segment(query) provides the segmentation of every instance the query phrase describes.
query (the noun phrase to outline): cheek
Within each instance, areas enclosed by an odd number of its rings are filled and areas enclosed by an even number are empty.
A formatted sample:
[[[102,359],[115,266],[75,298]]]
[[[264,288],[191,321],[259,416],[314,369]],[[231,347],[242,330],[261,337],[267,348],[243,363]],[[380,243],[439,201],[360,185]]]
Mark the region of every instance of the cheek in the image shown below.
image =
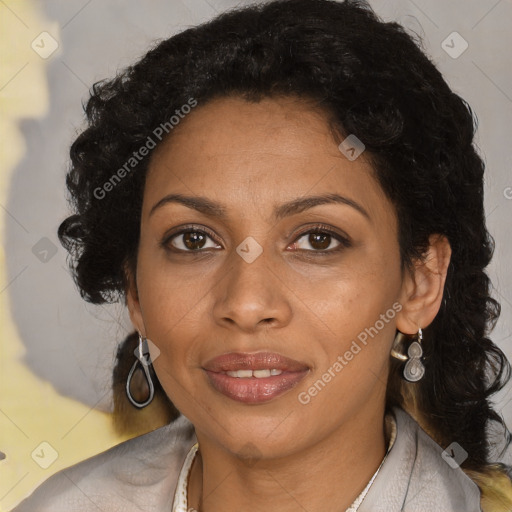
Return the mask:
[[[361,254],[337,272],[319,279],[319,275],[301,280],[302,286],[298,289],[298,279],[295,290],[305,307],[300,308],[305,312],[299,332],[307,333],[302,339],[311,338],[316,346],[315,361],[317,365],[314,380],[329,370],[331,374],[336,374],[336,383],[331,388],[333,392],[345,393],[348,388],[373,386],[377,378],[385,373],[389,357],[390,346],[395,332],[395,318],[400,306],[398,299],[401,286],[400,265],[392,257],[386,258],[379,252],[375,251],[362,258]],[[342,356],[342,362],[338,360],[338,356]],[[336,369],[332,368],[337,361]],[[360,391],[354,390],[357,396]]]
[[[327,326],[320,335],[315,336],[309,329],[310,338],[314,340],[309,350],[315,359],[315,367],[310,377],[297,391],[300,404],[306,404],[310,411],[332,411],[333,404],[339,404],[339,413],[343,414],[358,410],[360,404],[385,394],[389,361],[389,350],[395,332],[396,302],[390,294],[374,286],[364,287],[359,279],[349,283],[345,282],[337,288],[338,294],[335,303],[328,301],[314,312],[322,321],[317,323]],[[308,332],[305,324],[303,332]]]
[[[198,361],[197,350],[198,344],[194,342],[207,332],[205,309],[205,303],[208,299],[205,294],[209,288],[204,278],[197,278],[199,285],[189,278],[184,279],[182,274],[164,263],[152,261],[141,253],[138,268],[138,286],[141,308],[147,335],[160,351],[159,357],[154,361],[154,367],[160,381],[171,398],[169,391],[174,392],[182,387],[190,369],[188,361]]]
[[[207,275],[202,275],[197,271],[198,265],[191,264],[173,265],[168,261],[163,250],[159,248],[152,247],[149,242],[141,242],[137,271],[139,296],[143,315],[146,325],[154,337],[165,339],[172,335],[172,331],[187,322],[196,321],[201,307],[201,300],[209,288]]]
[[[322,320],[324,326],[330,330],[333,335],[340,335],[344,337],[356,335],[358,331],[374,323],[398,298],[401,286],[401,277],[399,264],[391,258],[386,258],[376,251],[368,251],[354,252],[339,264],[324,268],[310,268],[308,272],[291,268],[280,276],[286,276],[288,287],[299,301],[295,301],[310,319],[316,318]]]

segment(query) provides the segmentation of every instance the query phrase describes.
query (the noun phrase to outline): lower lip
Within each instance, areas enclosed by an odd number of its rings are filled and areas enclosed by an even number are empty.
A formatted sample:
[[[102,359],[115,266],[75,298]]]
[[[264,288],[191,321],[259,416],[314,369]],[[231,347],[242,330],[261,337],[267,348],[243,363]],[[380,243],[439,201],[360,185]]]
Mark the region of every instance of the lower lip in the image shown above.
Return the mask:
[[[229,398],[242,403],[255,404],[267,402],[281,395],[294,387],[305,377],[309,370],[305,370],[301,372],[283,372],[279,375],[262,378],[250,377],[252,378],[242,378],[232,377],[226,374],[205,370],[210,382],[215,389]]]

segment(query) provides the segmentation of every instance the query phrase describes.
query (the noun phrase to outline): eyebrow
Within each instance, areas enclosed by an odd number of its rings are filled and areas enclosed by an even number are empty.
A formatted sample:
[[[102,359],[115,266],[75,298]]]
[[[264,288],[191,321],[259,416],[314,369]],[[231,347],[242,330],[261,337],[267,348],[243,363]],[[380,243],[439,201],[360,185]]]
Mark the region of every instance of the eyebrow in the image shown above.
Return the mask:
[[[326,204],[343,204],[351,207],[360,213],[369,220],[371,219],[368,213],[362,206],[352,199],[336,194],[330,194],[309,196],[298,198],[275,207],[273,214],[274,221],[299,213],[316,206]],[[227,209],[221,204],[201,196],[187,196],[180,194],[169,194],[158,201],[150,210],[149,217],[158,209],[170,203],[178,203],[195,210],[207,216],[214,217],[224,220],[227,218]]]

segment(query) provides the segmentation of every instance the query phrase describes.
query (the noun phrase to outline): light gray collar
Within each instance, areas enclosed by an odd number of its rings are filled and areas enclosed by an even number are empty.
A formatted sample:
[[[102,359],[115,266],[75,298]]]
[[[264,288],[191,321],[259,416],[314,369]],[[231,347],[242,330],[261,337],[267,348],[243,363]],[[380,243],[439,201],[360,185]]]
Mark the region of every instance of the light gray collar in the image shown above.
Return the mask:
[[[452,468],[442,456],[443,450],[418,424],[411,416],[402,409],[395,407],[393,411],[396,420],[397,436],[394,444],[372,485],[359,508],[359,512],[431,512],[435,511],[452,512],[481,512],[479,487],[458,467]]]

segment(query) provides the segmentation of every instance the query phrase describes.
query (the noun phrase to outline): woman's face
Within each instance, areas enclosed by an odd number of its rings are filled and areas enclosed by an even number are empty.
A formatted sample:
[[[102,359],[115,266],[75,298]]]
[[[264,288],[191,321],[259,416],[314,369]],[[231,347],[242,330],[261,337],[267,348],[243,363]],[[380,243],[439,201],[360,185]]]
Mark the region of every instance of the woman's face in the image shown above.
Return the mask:
[[[304,103],[290,98],[268,99],[252,104],[236,97],[217,99],[195,108],[152,155],[144,195],[136,281],[138,294],[127,297],[133,322],[161,351],[153,362],[160,382],[173,403],[195,426],[197,434],[238,455],[249,446],[257,446],[258,457],[272,457],[304,449],[349,424],[355,429],[382,416],[390,350],[400,314],[403,287],[395,211],[373,176],[364,152],[352,162],[341,152],[332,137],[325,116]],[[240,356],[212,363],[219,355],[269,353],[278,354],[263,362]],[[228,368],[247,370],[242,373],[227,375]],[[246,373],[258,363],[256,374]],[[279,355],[296,363],[279,361]]]

